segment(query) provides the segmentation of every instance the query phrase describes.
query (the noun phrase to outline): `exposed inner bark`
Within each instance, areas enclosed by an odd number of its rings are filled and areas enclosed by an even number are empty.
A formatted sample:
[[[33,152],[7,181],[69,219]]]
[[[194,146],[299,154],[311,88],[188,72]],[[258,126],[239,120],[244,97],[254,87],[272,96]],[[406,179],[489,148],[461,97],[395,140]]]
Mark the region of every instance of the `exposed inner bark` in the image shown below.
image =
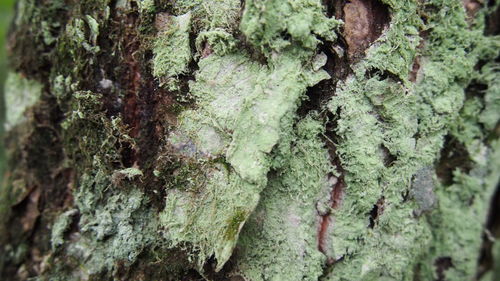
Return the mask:
[[[390,18],[388,8],[386,5],[376,0],[350,0],[343,6],[343,18],[345,22],[344,33],[348,47],[348,54],[351,60],[356,62],[359,58],[364,56],[364,51],[381,35],[384,28],[388,25]]]
[[[345,23],[343,31],[335,45],[330,42],[324,42],[321,50],[327,55],[328,59],[324,69],[331,75],[332,79],[321,82],[307,92],[308,100],[303,104],[299,113],[306,109],[310,110],[324,107],[326,102],[334,95],[338,83],[344,81],[352,71],[351,66],[365,55],[364,51],[381,35],[384,28],[388,25],[390,18],[387,6],[375,0],[363,0],[343,1],[326,1],[327,14],[343,19]],[[345,192],[346,185],[344,181],[343,171],[341,162],[337,155],[334,143],[337,139],[336,132],[336,122],[334,116],[323,116],[327,122],[326,132],[323,138],[330,155],[331,161],[339,173],[339,177],[330,176],[331,187],[330,200],[330,207],[333,211],[340,206]],[[318,230],[318,249],[328,256],[328,264],[333,264],[336,260],[327,254],[328,237],[332,230],[334,218],[332,213],[321,215]]]

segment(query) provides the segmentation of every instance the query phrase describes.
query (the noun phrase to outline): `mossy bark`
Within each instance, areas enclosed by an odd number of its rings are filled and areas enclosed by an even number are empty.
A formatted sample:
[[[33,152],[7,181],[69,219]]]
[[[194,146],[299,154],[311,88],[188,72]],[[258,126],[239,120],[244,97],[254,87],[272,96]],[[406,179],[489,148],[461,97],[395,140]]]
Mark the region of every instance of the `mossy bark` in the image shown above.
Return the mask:
[[[7,167],[0,190],[0,276],[9,280],[254,280],[495,280],[500,276],[500,248],[495,238],[500,236],[500,139],[500,10],[498,1],[420,0],[173,0],[18,0],[8,39],[10,70],[5,86]]]

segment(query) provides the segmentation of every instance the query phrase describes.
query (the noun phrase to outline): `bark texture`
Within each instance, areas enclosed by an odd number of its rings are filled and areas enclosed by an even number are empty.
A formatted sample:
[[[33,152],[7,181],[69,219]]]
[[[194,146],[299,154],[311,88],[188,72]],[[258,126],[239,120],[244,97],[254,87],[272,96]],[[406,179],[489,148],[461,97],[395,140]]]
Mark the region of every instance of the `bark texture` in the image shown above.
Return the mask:
[[[88,0],[19,0],[8,39],[11,69],[5,84],[7,168],[0,191],[0,275],[8,280],[270,280],[496,280],[500,279],[500,246],[494,239],[500,236],[500,195],[497,189],[500,173],[500,36],[500,1],[451,0]]]

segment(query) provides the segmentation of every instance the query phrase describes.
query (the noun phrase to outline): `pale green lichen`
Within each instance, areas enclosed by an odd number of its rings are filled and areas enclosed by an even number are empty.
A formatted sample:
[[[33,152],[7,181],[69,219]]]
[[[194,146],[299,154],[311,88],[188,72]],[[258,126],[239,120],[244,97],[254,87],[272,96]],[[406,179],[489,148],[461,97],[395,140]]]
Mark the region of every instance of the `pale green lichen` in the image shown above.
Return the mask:
[[[239,0],[211,0],[207,1],[195,0],[181,0],[172,2],[172,9],[175,15],[179,16],[188,13],[192,15],[191,20],[191,32],[197,35],[195,40],[197,52],[197,56],[203,55],[205,47],[219,55],[227,54],[232,51],[238,41],[233,37],[236,31],[240,16],[241,4]]]
[[[6,119],[4,124],[5,130],[9,130],[26,120],[24,113],[39,100],[42,93],[43,85],[36,81],[25,78],[19,73],[10,72],[7,77],[4,94],[6,106],[6,111],[5,115]]]
[[[241,6],[241,0],[178,0],[174,2],[173,7],[174,12],[178,15],[190,12],[193,14],[193,19],[195,31],[200,32],[218,28],[226,30],[227,32],[231,32],[236,26],[240,14]]]
[[[398,1],[388,0],[383,2],[390,6],[395,12],[390,14],[390,26],[366,52],[367,54],[366,58],[359,64],[355,68],[361,67],[363,69],[376,69],[396,76],[407,86],[409,86],[409,73],[415,57],[418,52],[417,47],[420,43],[422,38],[419,35],[419,30],[423,28],[423,24],[418,12],[418,1]]]
[[[97,21],[91,16],[87,14],[85,18],[90,29],[90,41],[95,47],[97,44],[97,38],[99,35],[99,25]]]
[[[345,171],[346,193],[341,207],[335,211],[335,226],[332,233],[332,247],[336,256],[344,256],[344,260],[336,264],[324,280],[413,280],[416,274],[424,280],[436,278],[434,264],[438,257],[453,257],[453,270],[446,274],[448,280],[464,280],[474,277],[477,260],[473,253],[479,253],[482,223],[485,218],[485,206],[492,191],[494,179],[488,184],[482,184],[478,172],[462,176],[468,179],[466,183],[456,178],[456,188],[436,186],[433,191],[429,181],[424,186],[420,175],[424,168],[435,165],[443,145],[443,139],[450,129],[460,131],[456,136],[461,139],[478,165],[497,167],[495,163],[481,163],[480,159],[496,159],[475,134],[482,131],[474,124],[481,109],[474,100],[465,101],[464,89],[473,77],[475,65],[480,58],[494,58],[497,39],[484,37],[481,25],[471,29],[465,19],[465,13],[460,1],[453,4],[437,1],[428,4],[443,10],[428,17],[426,26],[417,17],[417,9],[426,9],[412,1],[384,1],[394,10],[389,28],[368,51],[365,59],[353,67],[355,73],[339,86],[329,105],[331,112],[338,115],[336,132],[338,136],[337,151]],[[477,206],[458,208],[450,204],[469,201],[455,196],[453,190],[469,193],[479,188]],[[418,83],[413,87],[408,81],[408,74],[417,53],[422,56]],[[374,229],[368,228],[370,211],[381,198],[385,209],[379,214]],[[419,28],[432,29],[423,49],[417,51]],[[402,203],[404,194],[410,190],[412,176],[417,177],[411,192],[415,201]],[[367,78],[366,72],[380,70],[380,74],[394,74],[403,84],[390,78],[383,78],[377,74]],[[431,219],[430,224],[414,215],[425,209]],[[465,110],[459,129],[452,128],[464,106]],[[467,255],[453,247],[464,246],[462,241],[468,241]],[[496,170],[484,174],[494,178]],[[427,256],[424,262],[419,262],[417,257]],[[467,218],[467,227],[461,221]],[[385,162],[392,157],[392,163]]]
[[[113,176],[116,177],[124,177],[130,180],[136,178],[143,176],[143,172],[139,169],[135,167],[131,167],[129,168],[128,168],[120,170],[114,172]]]
[[[500,93],[500,80],[498,79],[500,70],[500,64],[496,63],[491,63],[483,66],[481,71],[477,78],[478,82],[488,85],[484,98],[484,102],[485,108],[481,112],[479,116],[479,121],[489,130],[493,130],[497,124],[500,117],[500,95],[497,93]]]
[[[154,13],[156,9],[155,2],[154,0],[140,0],[142,1],[137,1],[141,14],[145,14]]]
[[[267,40],[278,40],[277,36],[286,30],[292,34],[292,41],[281,40],[281,47],[273,43],[273,48],[279,52],[269,58],[269,65],[261,65],[249,59],[244,53],[233,51],[231,29],[221,23],[229,20],[213,21],[209,24],[199,24],[198,28],[210,30],[199,33],[197,44],[199,50],[205,41],[215,52],[200,60],[195,82],[190,84],[190,94],[195,97],[198,105],[197,109],[183,112],[179,118],[180,126],[169,137],[169,142],[182,155],[206,162],[215,157],[224,156],[231,169],[217,164],[205,169],[206,182],[194,193],[180,189],[170,191],[167,197],[166,207],[161,216],[162,223],[168,231],[166,237],[175,243],[190,242],[197,251],[200,265],[213,253],[217,261],[217,270],[221,269],[230,256],[236,244],[240,229],[257,204],[262,191],[267,184],[267,175],[272,165],[271,151],[278,144],[285,145],[292,140],[287,137],[295,118],[297,109],[307,89],[330,76],[320,68],[326,63],[326,56],[322,54],[313,58],[318,41],[316,34],[332,40],[336,39],[334,31],[339,22],[323,15],[323,9],[319,1],[305,1],[299,3],[267,1],[276,4],[276,10],[271,10],[263,16],[274,20],[289,12],[296,15],[295,20],[300,20],[300,30],[290,23],[275,29],[266,25],[251,25],[242,22],[241,28],[253,44],[262,36]],[[196,9],[207,9],[207,5],[194,4],[183,7],[193,13],[194,20],[199,20]],[[258,8],[251,2],[246,4],[243,17],[253,17]],[[184,1],[177,1],[177,7]],[[299,14],[305,10],[304,17]]]
[[[3,258],[6,258],[16,263],[21,263],[25,258],[29,251],[29,247],[27,243],[23,243],[21,244],[15,248],[11,247],[13,246],[9,244],[3,246]]]
[[[51,31],[53,28],[57,28],[59,27],[59,23],[52,23],[52,24],[46,21],[42,21],[41,24],[43,35],[43,40],[46,45],[50,45],[54,43],[57,39],[57,38],[53,36]]]
[[[430,245],[430,250],[422,263],[423,269],[422,274],[423,278],[436,278],[436,271],[431,266],[434,261],[443,257],[447,258],[454,264],[443,273],[445,280],[462,280],[472,278],[477,273],[477,262],[483,241],[483,234],[490,202],[500,179],[500,146],[498,140],[484,142],[488,137],[483,129],[485,127],[494,130],[492,123],[498,124],[500,113],[491,109],[499,106],[495,101],[498,97],[498,73],[493,74],[496,64],[487,64],[471,78],[480,83],[485,83],[487,89],[483,100],[474,95],[466,99],[457,119],[450,125],[450,134],[466,148],[469,158],[464,160],[471,162],[462,164],[472,166],[471,170],[467,172],[458,168],[453,171],[453,182],[450,186],[443,185],[438,188],[437,193],[439,205],[438,209],[432,213],[429,220],[432,227],[434,239]],[[488,52],[478,52],[478,56],[488,56]],[[499,43],[498,37],[484,40],[494,40]],[[483,46],[492,46],[485,41]]]
[[[498,280],[500,277],[500,243],[496,240],[492,248],[492,252],[494,259],[495,263],[494,268],[493,270],[489,272],[491,277],[490,279],[486,278],[488,277],[486,276],[482,279],[487,280],[492,280],[490,281]]]
[[[489,208],[489,204],[484,202],[490,202],[500,177],[500,143],[496,141],[491,144],[491,150],[486,151],[489,161],[478,165],[468,174],[457,171],[454,174],[454,184],[447,187],[442,186],[437,192],[440,207],[429,217],[434,239],[430,245],[430,251],[423,264],[426,269],[421,274],[423,279],[436,279],[436,271],[429,267],[437,259],[441,257],[448,257],[454,266],[449,268],[444,272],[445,280],[463,280],[468,279],[476,274],[480,251],[483,240],[483,234]]]
[[[322,69],[327,58],[316,49],[321,39],[335,41],[335,29],[341,21],[325,16],[320,0],[246,0],[239,32],[240,0],[193,0],[161,1],[138,1],[142,23],[152,20],[154,12],[167,10],[173,14],[157,14],[157,36],[154,40],[153,75],[173,89],[178,76],[189,73],[192,60],[199,61],[194,80],[189,82],[189,95],[195,98],[196,105],[178,115],[179,124],[169,129],[164,149],[172,159],[171,172],[157,166],[153,172],[157,180],[165,180],[165,208],[158,214],[140,183],[149,176],[147,169],[123,166],[123,148],[137,148],[120,117],[108,117],[103,111],[102,100],[109,96],[79,89],[80,71],[95,63],[98,33],[104,32],[109,14],[109,1],[82,1],[86,5],[103,7],[103,16],[97,12],[75,16],[64,28],[62,38],[53,35],[54,23],[42,24],[44,44],[57,43],[59,54],[76,60],[75,66],[51,74],[50,90],[65,113],[65,119],[61,124],[65,153],[79,173],[74,191],[74,202],[80,213],[79,231],[71,235],[71,244],[63,240],[72,216],[64,212],[52,227],[52,247],[75,264],[72,275],[56,274],[58,263],[55,259],[52,280],[101,279],[137,262],[140,253],[152,248],[178,247],[187,251],[200,269],[214,255],[218,271],[238,248],[233,271],[250,280],[393,280],[436,279],[435,260],[441,257],[450,257],[454,266],[443,273],[448,280],[470,279],[474,276],[489,199],[498,181],[500,150],[491,133],[497,127],[499,116],[498,64],[491,62],[476,70],[477,61],[494,59],[499,46],[498,37],[484,38],[482,31],[484,22],[469,26],[461,3],[436,0],[428,2],[386,0],[391,12],[391,22],[381,36],[366,52],[368,56],[353,66],[354,73],[339,83],[327,107],[336,125],[334,141],[323,135],[326,111],[298,116],[297,112],[307,89],[329,76]],[[452,183],[439,183],[434,174],[446,134],[455,139],[468,151],[471,169],[454,170]],[[318,226],[320,218],[331,212],[332,225],[326,238],[324,254],[318,248]],[[330,202],[333,183],[341,172],[346,186],[342,202],[333,210]],[[33,1],[20,1],[18,25],[35,13]],[[484,95],[465,96],[464,90],[472,79],[487,86]],[[409,74],[416,56],[422,56],[416,86],[410,82]],[[28,250],[23,244],[8,251],[13,260],[21,260]],[[265,55],[258,63],[243,39]],[[116,8],[130,10],[132,1],[117,1]],[[198,55],[193,55],[189,40],[194,37]],[[330,157],[324,143],[336,148]],[[429,31],[425,40],[418,35],[421,29]],[[382,202],[375,217],[373,210],[378,202]],[[327,267],[326,260],[336,260],[333,266]],[[342,169],[330,163],[339,159]],[[161,252],[157,260],[166,259]],[[426,16],[426,25],[419,17]]]
[[[333,18],[329,18],[324,15],[324,7],[320,1],[316,0],[305,0],[299,1],[267,0],[263,1],[255,0],[250,0],[245,2],[245,8],[241,22],[240,28],[250,42],[260,49],[266,56],[270,56],[273,51],[280,51],[288,47],[299,46],[298,52],[302,53],[302,48],[306,50],[313,50],[319,42],[318,36],[330,41],[335,41],[336,37],[335,29],[340,25],[340,21]],[[291,37],[290,41],[283,37],[284,32]]]
[[[100,47],[94,44],[98,35],[93,32],[98,32],[98,28],[95,24],[95,22],[90,21],[86,24],[84,20],[76,18],[66,26],[66,34],[70,40],[72,40],[75,45],[81,46],[87,51],[94,54],[98,53],[100,51]],[[85,31],[88,28],[93,31],[90,38],[87,38]],[[73,53],[77,50],[72,50]]]
[[[63,100],[67,99],[72,90],[73,86],[71,77],[69,76],[68,76],[59,75],[52,79],[52,83],[51,87],[53,95],[57,98],[57,99],[60,104]]]
[[[217,269],[221,268],[230,256],[237,241],[239,230],[258,202],[260,193],[267,183],[267,174],[271,167],[270,151],[280,141],[288,142],[281,137],[286,135],[284,128],[293,122],[296,109],[307,88],[328,77],[325,71],[312,69],[312,63],[302,64],[300,60],[285,56],[276,59],[275,65],[269,67],[263,66],[249,60],[246,56],[238,53],[221,57],[214,55],[200,61],[196,81],[191,86],[191,94],[197,98],[199,109],[182,112],[180,119],[180,134],[173,133],[170,138],[172,145],[178,148],[180,152],[191,156],[198,155],[208,160],[216,154],[224,153],[231,169],[216,165],[206,171],[207,182],[198,193],[184,192],[180,190],[172,191],[167,198],[166,208],[162,215],[162,223],[168,230],[168,238],[176,242],[191,242],[200,252],[199,258],[200,264],[213,253],[217,260]],[[192,140],[177,140],[176,135],[191,136]],[[218,146],[213,146],[214,139],[218,139]],[[235,217],[241,218],[234,224]],[[212,134],[204,134],[209,130]]]
[[[291,128],[287,135],[290,141],[284,141],[278,147],[274,161],[275,173],[270,178],[268,185],[262,193],[262,199],[243,229],[238,246],[238,272],[248,280],[317,280],[323,274],[322,266],[327,259],[318,249],[317,232],[319,217],[316,204],[322,198],[329,197],[330,189],[328,182],[328,173],[332,172],[328,153],[323,146],[323,141],[318,137],[324,130],[322,122],[314,119],[312,114],[298,122],[296,129]]]
[[[414,179],[412,183],[411,195],[416,202],[419,205],[419,209],[415,211],[415,215],[419,215],[423,212],[432,210],[435,206],[436,202],[436,197],[434,193],[435,185],[435,173],[433,167],[425,167],[416,172]]]
[[[78,210],[74,209],[62,213],[58,218],[57,218],[52,227],[51,232],[51,245],[53,250],[55,250],[59,247],[64,244],[64,234],[68,229],[72,221],[74,215],[78,213]]]
[[[155,243],[162,243],[156,236],[157,224],[157,217],[154,210],[148,207],[148,201],[143,192],[137,189],[121,190],[114,188],[110,176],[102,170],[97,170],[94,174],[83,174],[79,188],[75,193],[75,202],[80,214],[78,235],[73,235],[72,242],[65,247],[65,255],[72,260],[79,261],[79,274],[87,277],[107,271],[112,272],[118,261],[131,265],[135,261],[144,248]],[[57,247],[63,244],[62,235],[67,227],[71,213],[65,218],[59,219],[53,227],[53,247]],[[97,156],[94,161],[95,168],[101,165],[100,160]]]
[[[315,85],[321,80],[329,78],[325,71],[311,72],[301,66],[301,62],[287,57],[279,58],[269,74],[261,70],[259,79],[253,91],[246,96],[241,113],[235,120],[236,125],[233,129],[232,140],[226,156],[228,161],[243,179],[252,183],[261,184],[269,169],[269,162],[267,155],[278,141],[282,133],[281,127],[283,123],[292,122],[294,114],[298,106],[301,96],[305,93],[306,87]],[[326,64],[326,56],[322,62]]]
[[[217,28],[209,31],[204,31],[199,33],[198,37],[196,39],[196,47],[199,52],[203,52],[203,47],[202,47],[204,43],[208,44],[215,54],[221,56],[229,53],[235,49],[237,42],[233,35],[223,29]]]
[[[34,4],[29,1],[18,1],[17,8],[17,12],[15,18],[14,16],[14,21],[15,25],[19,26],[25,21],[26,21],[33,12]]]
[[[189,40],[189,35],[191,20],[191,13],[187,13],[179,16],[164,16],[163,22],[155,41],[153,51],[154,56],[153,61],[153,75],[158,78],[169,86],[169,88],[176,88],[175,78],[179,75],[186,73],[188,69],[188,65],[192,58],[191,50]]]
[[[410,201],[402,207],[395,207],[401,201],[401,193],[408,189],[412,174],[418,171],[419,166],[415,165],[416,159],[411,151],[415,148],[416,118],[409,114],[413,99],[394,99],[402,89],[397,83],[392,85],[386,81],[381,81],[377,78],[368,79],[352,77],[337,89],[337,94],[330,103],[331,112],[340,111],[336,132],[339,137],[336,145],[337,155],[341,159],[346,185],[345,195],[341,205],[334,213],[335,221],[331,234],[330,245],[335,258],[344,257],[343,261],[334,265],[332,272],[325,280],[374,280],[381,276],[388,280],[407,280],[413,276],[411,269],[415,261],[414,257],[422,250],[420,245],[431,237],[423,222],[416,220],[412,217],[412,209],[416,207]],[[384,201],[384,211],[378,218],[377,226],[373,229],[369,229],[369,215],[374,206],[382,197]],[[386,156],[382,149],[383,145],[398,159],[387,169],[384,164]],[[379,117],[373,113],[375,109],[372,103],[379,103]],[[427,161],[432,162],[435,154],[419,154],[429,157]],[[392,253],[385,258],[378,258],[386,252]],[[392,125],[381,124],[381,118]]]

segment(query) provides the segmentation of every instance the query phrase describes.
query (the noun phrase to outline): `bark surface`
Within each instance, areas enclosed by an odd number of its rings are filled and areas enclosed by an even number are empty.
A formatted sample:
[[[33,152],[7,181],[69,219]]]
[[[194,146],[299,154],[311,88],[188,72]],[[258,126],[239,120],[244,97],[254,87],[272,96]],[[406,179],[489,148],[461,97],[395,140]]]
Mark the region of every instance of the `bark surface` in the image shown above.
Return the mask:
[[[500,276],[500,230],[500,121],[500,2],[468,0],[141,0],[18,0],[8,39],[10,66],[5,88],[5,147],[8,166],[0,185],[0,276],[6,280],[267,280],[498,280]]]

